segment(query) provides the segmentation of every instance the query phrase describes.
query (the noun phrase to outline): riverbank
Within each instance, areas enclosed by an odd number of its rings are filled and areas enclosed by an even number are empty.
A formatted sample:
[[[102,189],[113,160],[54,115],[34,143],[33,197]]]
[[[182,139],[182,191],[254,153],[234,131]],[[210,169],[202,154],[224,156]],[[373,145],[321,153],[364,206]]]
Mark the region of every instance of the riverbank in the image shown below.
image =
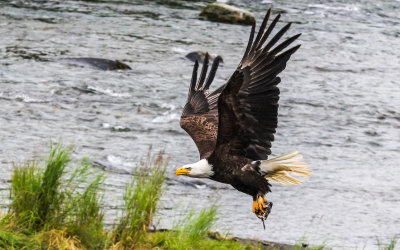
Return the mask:
[[[171,230],[152,230],[152,222],[158,207],[158,202],[165,188],[164,182],[166,178],[165,172],[168,161],[162,153],[153,156],[149,154],[146,160],[137,166],[131,182],[127,185],[123,196],[124,204],[123,209],[111,228],[105,228],[103,219],[105,211],[102,188],[105,179],[103,175],[94,172],[89,159],[83,159],[79,164],[71,164],[71,147],[64,148],[59,145],[52,145],[45,165],[33,160],[21,165],[14,165],[14,170],[11,181],[10,196],[11,201],[7,212],[0,219],[0,247],[6,249],[154,249],[295,249],[300,246],[295,246],[271,242],[238,238],[224,235],[218,231],[211,230],[217,220],[217,206],[213,205],[198,212],[192,211],[183,219],[175,223]],[[312,249],[323,249],[320,247]]]

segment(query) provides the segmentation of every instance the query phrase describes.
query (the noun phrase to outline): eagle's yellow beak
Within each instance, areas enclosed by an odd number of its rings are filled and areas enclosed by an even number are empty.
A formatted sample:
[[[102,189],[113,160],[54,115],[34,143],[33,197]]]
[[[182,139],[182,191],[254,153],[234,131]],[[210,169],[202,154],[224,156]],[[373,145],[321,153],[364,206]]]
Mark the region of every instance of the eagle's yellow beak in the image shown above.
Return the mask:
[[[182,168],[177,169],[176,172],[176,176],[181,175],[186,175],[190,173],[191,172],[187,169],[182,167]]]

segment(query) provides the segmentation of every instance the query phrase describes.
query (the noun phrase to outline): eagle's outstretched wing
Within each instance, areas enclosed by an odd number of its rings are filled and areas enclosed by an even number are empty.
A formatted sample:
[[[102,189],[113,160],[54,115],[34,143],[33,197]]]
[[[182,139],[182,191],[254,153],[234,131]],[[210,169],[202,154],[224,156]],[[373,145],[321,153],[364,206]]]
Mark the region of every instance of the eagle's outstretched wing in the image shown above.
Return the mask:
[[[191,136],[199,151],[201,160],[202,159],[210,155],[213,151],[217,140],[218,122],[218,111],[217,104],[218,98],[223,88],[223,86],[211,92],[207,92],[213,80],[219,64],[222,59],[219,55],[213,61],[212,67],[206,80],[209,60],[209,56],[207,52],[203,65],[199,80],[197,81],[198,62],[196,60],[194,67],[186,105],[183,110],[180,121],[181,127]]]
[[[285,69],[286,64],[290,57],[301,45],[295,46],[283,52],[281,52],[300,36],[300,34],[293,36],[276,46],[278,41],[290,27],[290,23],[286,25],[265,45],[266,40],[271,33],[279,19],[279,14],[266,29],[271,10],[268,10],[254,41],[255,23],[252,27],[248,45],[244,55],[237,69],[225,85],[218,99],[218,107],[219,119],[217,141],[215,151],[216,154],[228,151],[229,155],[240,155],[255,160],[267,159],[267,157],[271,152],[271,143],[274,139],[274,134],[277,127],[279,91],[277,85],[280,81],[278,74]]]

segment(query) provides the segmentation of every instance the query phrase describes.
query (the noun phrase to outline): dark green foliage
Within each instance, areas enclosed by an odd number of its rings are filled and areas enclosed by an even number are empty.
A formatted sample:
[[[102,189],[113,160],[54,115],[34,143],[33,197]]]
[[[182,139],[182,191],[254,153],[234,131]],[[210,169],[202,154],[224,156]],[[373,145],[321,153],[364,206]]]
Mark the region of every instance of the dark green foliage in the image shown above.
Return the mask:
[[[137,167],[136,172],[137,178],[130,183],[126,189],[123,197],[125,204],[125,209],[123,214],[113,232],[113,242],[120,242],[121,245],[126,247],[135,245],[143,236],[152,222],[162,191],[162,187],[165,180],[166,163],[161,152],[157,157],[153,158],[149,157],[148,161]]]
[[[63,219],[60,215],[63,211],[61,205],[67,196],[68,190],[60,191],[61,180],[66,166],[70,161],[70,149],[63,149],[58,145],[52,145],[47,164],[44,170],[38,167],[35,161],[29,162],[24,166],[14,166],[10,195],[12,201],[10,207],[10,213],[16,221],[15,225],[28,230],[40,231],[45,226],[52,228],[60,224]]]
[[[65,166],[70,162],[70,153],[71,155],[70,148],[62,149],[60,145],[51,145],[51,149],[50,153],[44,173],[41,182],[41,187],[38,196],[38,205],[37,203],[39,221],[37,230],[42,228],[46,223],[58,224],[60,219],[63,220],[57,216],[61,209],[61,205],[66,195],[59,189],[61,184],[61,178],[64,173]],[[54,225],[49,225],[50,227],[54,227]]]
[[[0,248],[3,249],[20,249],[26,246],[26,242],[23,237],[15,233],[4,231],[0,231]]]
[[[33,228],[39,223],[40,219],[38,211],[39,200],[39,196],[41,192],[41,187],[42,173],[36,166],[36,162],[28,162],[25,166],[21,167],[14,166],[14,172],[12,178],[10,193],[11,202],[10,207],[10,213],[7,217],[7,219],[17,220],[16,225],[29,229]]]
[[[182,249],[201,249],[205,250],[212,249],[222,249],[231,250],[236,249],[240,250],[249,249],[263,249],[260,245],[242,244],[234,240],[225,239],[225,236],[220,236],[224,239],[214,240],[208,237],[210,228],[214,225],[217,220],[217,206],[212,206],[211,208],[202,210],[196,214],[192,212],[175,226],[173,230],[169,231],[146,234],[145,240],[144,240],[139,244],[139,248],[144,249],[151,249],[149,248],[178,250]]]
[[[216,206],[213,206],[209,209],[205,209],[201,211],[196,217],[192,211],[184,220],[183,220],[175,226],[175,230],[171,231],[169,239],[164,244],[170,249],[187,249],[195,246],[198,242],[203,240],[207,238],[207,233],[211,228],[217,220],[217,210]]]
[[[77,167],[68,172],[71,152],[70,148],[63,148],[59,145],[51,146],[51,151],[46,165],[43,169],[34,161],[27,163],[23,166],[14,166],[10,192],[11,203],[8,213],[0,219],[0,249],[130,249],[134,248],[143,249],[155,248],[166,249],[260,249],[259,246],[241,244],[231,240],[213,240],[208,237],[209,230],[215,223],[217,219],[217,208],[213,206],[196,214],[192,212],[170,231],[153,233],[148,230],[152,223],[163,188],[163,184],[165,180],[166,162],[161,153],[155,157],[148,156],[147,160],[137,167],[135,177],[127,187],[124,196],[125,207],[117,225],[108,233],[104,229],[103,220],[104,214],[102,210],[103,200],[100,188],[104,180],[102,175],[93,175],[89,161],[85,160]],[[394,239],[388,249],[393,249],[396,243]]]
[[[70,199],[69,208],[67,205],[70,214],[65,224],[69,234],[79,236],[83,245],[90,246],[98,248],[104,246],[105,242],[105,233],[103,227],[103,220],[104,214],[101,208],[101,204],[102,196],[99,195],[100,186],[103,182],[103,176],[97,176],[94,181],[87,186],[83,193],[79,193]]]
[[[22,232],[26,235],[32,235],[36,233],[39,235],[46,235],[45,232],[50,233],[49,235],[53,237],[57,237],[60,242],[66,240],[75,246],[78,242],[91,247],[103,247],[105,243],[105,233],[103,227],[102,196],[99,195],[100,186],[103,182],[103,176],[101,175],[94,177],[89,173],[90,165],[85,161],[77,168],[73,171],[68,179],[65,178],[67,174],[66,169],[67,165],[70,161],[71,152],[70,148],[63,148],[59,145],[52,145],[47,163],[44,169],[38,167],[36,162],[30,162],[22,166],[15,166],[11,186],[10,195],[11,201],[9,213],[2,218],[1,224],[2,228],[16,232]],[[7,235],[5,231],[3,235]]]

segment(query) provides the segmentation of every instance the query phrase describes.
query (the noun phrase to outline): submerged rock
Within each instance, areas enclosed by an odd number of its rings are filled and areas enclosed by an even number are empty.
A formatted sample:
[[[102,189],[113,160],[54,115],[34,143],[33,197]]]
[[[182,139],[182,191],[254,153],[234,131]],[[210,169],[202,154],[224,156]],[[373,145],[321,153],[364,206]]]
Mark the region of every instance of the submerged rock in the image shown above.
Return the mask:
[[[132,68],[128,65],[117,60],[113,60],[98,58],[61,58],[57,60],[64,61],[71,63],[75,63],[88,65],[101,70],[125,70],[130,69]]]
[[[251,25],[255,22],[255,18],[254,14],[246,10],[242,9],[236,7],[221,3],[211,3],[206,6],[199,15],[206,17],[208,20],[212,21],[228,23],[239,24]]]
[[[188,53],[185,57],[194,62],[197,60],[199,63],[203,63],[205,56],[207,52],[208,51],[196,51]],[[209,58],[211,62],[212,61],[217,57],[217,55],[209,54]],[[220,61],[223,62],[223,60]]]
[[[108,160],[109,159],[96,159],[98,160],[94,160],[92,163],[93,166],[101,169],[108,172],[113,172],[113,173],[130,175],[133,174],[128,171],[124,169],[124,166],[120,166],[116,165]]]

